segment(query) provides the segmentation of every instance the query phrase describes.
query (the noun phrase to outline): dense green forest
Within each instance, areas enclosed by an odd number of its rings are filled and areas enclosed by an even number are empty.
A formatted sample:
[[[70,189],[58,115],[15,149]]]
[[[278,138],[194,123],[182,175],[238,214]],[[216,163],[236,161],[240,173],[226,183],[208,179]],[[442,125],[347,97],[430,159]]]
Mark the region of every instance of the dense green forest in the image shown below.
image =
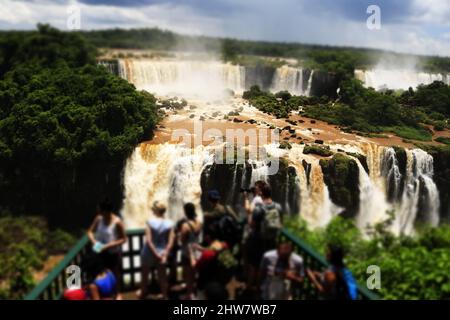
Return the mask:
[[[104,193],[120,201],[120,174],[123,163],[139,141],[150,138],[158,117],[153,96],[139,92],[125,80],[111,74],[95,63],[95,49],[79,34],[62,32],[45,25],[40,25],[37,32],[24,34],[14,33],[3,35],[0,54],[0,155],[1,171],[0,198],[3,208],[16,213],[35,213],[48,215],[51,223],[64,223],[75,226],[84,225],[91,217],[95,202]]]
[[[37,31],[24,33],[17,32],[3,33],[0,39],[0,211],[1,260],[0,269],[0,297],[18,298],[32,286],[31,270],[40,266],[44,258],[64,247],[64,252],[70,242],[70,236],[62,232],[53,232],[54,226],[76,231],[85,226],[94,217],[96,204],[102,197],[109,196],[118,207],[122,198],[121,173],[124,162],[141,140],[150,138],[158,118],[154,97],[146,93],[137,92],[134,86],[97,65],[95,60],[96,50],[79,34],[62,32],[45,25],[39,25]],[[42,218],[29,218],[30,213]]]
[[[192,36],[179,34],[169,31],[155,28],[151,29],[133,29],[127,30],[119,29],[88,31],[82,33],[91,43],[98,47],[109,48],[143,49],[166,50],[207,50],[221,54],[224,60],[243,64],[254,63],[255,59],[248,59],[248,55],[271,57],[298,58],[307,67],[340,74],[356,68],[367,68],[378,62],[381,58],[391,60],[393,64],[406,60],[417,60],[421,69],[438,72],[450,72],[450,58],[417,56],[371,49],[342,47],[294,43],[282,43],[262,41],[251,41],[201,36]]]
[[[430,141],[432,137],[432,131],[423,124],[432,125],[434,130],[439,131],[449,128],[450,112],[450,86],[440,82],[420,86],[415,90],[411,89],[403,92],[396,92],[392,91],[378,92],[370,88],[365,88],[361,82],[353,78],[348,78],[341,82],[339,96],[337,100],[326,98],[293,96],[287,92],[280,92],[275,94],[261,91],[256,85],[248,91],[244,92],[243,97],[256,107],[262,111],[276,116],[280,118],[287,118],[292,111],[297,111],[306,116],[340,126],[347,131],[355,131],[365,134],[375,134],[385,132],[392,132],[403,138],[422,141]]]

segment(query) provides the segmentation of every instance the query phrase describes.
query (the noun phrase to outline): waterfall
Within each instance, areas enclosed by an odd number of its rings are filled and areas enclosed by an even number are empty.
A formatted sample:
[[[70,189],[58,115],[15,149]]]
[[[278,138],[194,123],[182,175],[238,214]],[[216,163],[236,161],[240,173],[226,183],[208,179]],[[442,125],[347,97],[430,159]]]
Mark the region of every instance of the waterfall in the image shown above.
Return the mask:
[[[123,203],[122,214],[128,227],[142,227],[151,213],[151,206],[155,199],[167,203],[167,216],[175,220],[183,216],[183,206],[185,202],[193,202],[199,209],[201,192],[200,181],[201,173],[205,167],[213,161],[213,155],[203,145],[191,150],[180,145],[166,144],[157,145],[141,144],[135,150],[126,163],[124,177],[124,189],[125,197]]]
[[[312,84],[314,72],[314,70],[312,70],[309,77],[307,85],[306,93],[305,94],[306,96],[310,96],[311,94]]]
[[[298,179],[295,181],[298,183],[300,192],[299,204],[300,210],[300,216],[307,222],[309,227],[313,228],[318,228],[326,226],[335,216],[341,213],[344,209],[334,204],[330,197],[328,188],[324,181],[322,169],[317,158],[313,156],[303,154],[304,146],[293,144],[291,149],[287,155],[290,162],[296,171]],[[302,162],[303,160],[312,165],[308,184],[308,177]]]
[[[439,225],[439,192],[433,180],[433,157],[421,149],[415,149],[413,150],[406,150],[407,154],[406,175],[404,183],[402,195],[395,198],[393,198],[395,214],[392,230],[395,234],[403,234],[410,235],[414,234],[414,224],[419,215],[422,215],[423,221],[433,226]],[[399,170],[398,163],[392,148],[388,148],[385,153],[382,174],[386,178],[388,186],[398,194],[401,189],[399,185],[401,180],[401,174]],[[423,211],[419,213],[419,208]]]
[[[134,59],[119,59],[116,73],[123,78],[134,84],[138,90],[145,90],[160,95],[178,95],[188,98],[220,98],[224,96],[226,89],[230,89],[239,94],[255,83],[246,83],[246,67],[216,61],[178,60]],[[276,69],[273,75],[269,89],[271,92],[287,91],[295,95],[310,95],[311,91],[314,69],[310,72],[306,86],[303,79],[304,69],[284,65]],[[110,64],[99,62],[110,68]],[[258,78],[252,81],[260,82]]]
[[[395,150],[392,148],[387,148],[383,156],[381,172],[382,176],[386,178],[387,190],[388,199],[391,201],[399,199],[401,190],[402,175],[400,171],[398,160],[397,161]]]
[[[288,66],[284,66],[277,68],[275,72],[272,80],[272,84],[270,90],[273,92],[288,91],[292,94],[299,95],[305,95],[305,92],[303,88],[303,70],[301,69]]]
[[[238,163],[236,163],[234,167],[232,182],[232,185],[231,190],[229,194],[227,199],[228,203],[232,203],[236,189],[237,177]]]
[[[250,187],[254,186],[255,182],[259,180],[265,181],[267,182],[269,170],[269,167],[267,161],[249,159],[248,162],[251,165],[252,169],[251,174]]]
[[[366,87],[372,87],[377,90],[386,88],[396,90],[401,89],[406,90],[410,87],[415,88],[421,84],[429,84],[435,81],[441,81],[450,86],[450,75],[446,74],[418,72],[414,70],[402,69],[398,70],[394,69],[374,69],[365,71],[361,70],[355,70],[355,77],[360,80],[363,81]]]
[[[368,227],[372,227],[378,223],[385,221],[388,217],[386,213],[389,209],[385,194],[380,186],[375,183],[368,174],[358,159],[354,158],[358,166],[359,172],[359,201],[360,201],[358,214],[356,220],[356,224],[365,235]]]
[[[176,60],[125,59],[119,61],[119,74],[133,84],[140,90],[146,90],[161,95],[180,95],[186,97],[199,97],[216,98],[224,96],[226,89],[230,89],[236,92],[242,93],[245,87],[245,67],[214,61]]]
[[[103,66],[112,74],[117,75],[118,73],[118,65],[116,61],[114,60],[101,60],[97,62],[97,64]]]

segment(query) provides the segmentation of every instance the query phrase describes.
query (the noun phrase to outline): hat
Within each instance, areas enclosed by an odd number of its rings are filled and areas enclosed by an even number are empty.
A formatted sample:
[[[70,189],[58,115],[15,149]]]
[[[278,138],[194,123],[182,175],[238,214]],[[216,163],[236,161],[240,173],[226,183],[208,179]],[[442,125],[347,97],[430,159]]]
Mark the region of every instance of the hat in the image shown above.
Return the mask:
[[[216,190],[211,190],[209,191],[208,192],[208,199],[213,200],[218,200],[220,199],[220,195],[218,191]]]
[[[154,211],[164,213],[166,211],[166,207],[162,202],[158,201],[154,201],[151,209]]]

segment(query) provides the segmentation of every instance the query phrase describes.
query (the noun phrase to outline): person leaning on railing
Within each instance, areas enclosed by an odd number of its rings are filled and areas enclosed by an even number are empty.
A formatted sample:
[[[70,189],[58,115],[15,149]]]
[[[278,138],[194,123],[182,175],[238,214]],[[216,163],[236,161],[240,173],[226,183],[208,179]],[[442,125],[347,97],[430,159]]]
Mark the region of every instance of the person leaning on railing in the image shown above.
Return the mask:
[[[127,239],[124,225],[121,218],[112,212],[112,204],[107,200],[103,200],[98,206],[98,213],[89,229],[87,233],[90,240],[93,246],[93,251],[99,254],[104,266],[112,271],[117,279],[120,279],[121,251],[121,245],[127,241]],[[117,288],[118,292],[120,292],[120,281],[118,281]],[[120,300],[120,295],[117,296]]]

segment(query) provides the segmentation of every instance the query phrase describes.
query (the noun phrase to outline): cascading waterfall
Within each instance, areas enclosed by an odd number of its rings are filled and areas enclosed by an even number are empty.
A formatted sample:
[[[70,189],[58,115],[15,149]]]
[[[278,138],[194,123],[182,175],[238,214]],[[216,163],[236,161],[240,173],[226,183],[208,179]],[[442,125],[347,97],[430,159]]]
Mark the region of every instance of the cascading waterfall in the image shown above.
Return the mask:
[[[397,161],[395,150],[392,148],[387,148],[383,156],[381,172],[382,176],[386,177],[387,186],[386,190],[389,201],[394,201],[399,199],[401,190],[402,175],[400,171],[398,160]]]
[[[248,162],[251,166],[252,168],[251,175],[250,186],[254,185],[256,181],[260,180],[265,181],[267,182],[269,170],[269,167],[267,161],[259,160],[255,160],[249,159]]]
[[[324,181],[322,170],[317,158],[312,156],[303,154],[304,145],[292,145],[292,148],[287,155],[286,155],[292,165],[296,170],[300,192],[299,206],[300,208],[300,215],[308,224],[312,228],[317,228],[326,226],[332,219],[334,217],[344,210],[340,207],[333,203],[330,197],[328,188]],[[305,161],[311,165],[310,177],[308,182],[307,174],[303,165],[303,161]]]
[[[376,224],[385,221],[388,217],[386,213],[389,209],[385,194],[381,188],[373,181],[364,168],[359,160],[355,158],[359,171],[359,191],[360,189],[359,201],[360,201],[358,214],[356,219],[356,223],[360,230],[365,234],[367,234],[367,228],[372,227]]]
[[[293,94],[300,95],[305,95],[305,91],[303,87],[303,70],[301,69],[288,66],[284,66],[277,68],[275,72],[272,80],[272,84],[270,89],[272,92],[287,91]]]
[[[305,94],[306,96],[310,96],[311,95],[312,85],[313,78],[314,74],[314,70],[312,70],[309,77],[307,85],[307,88]]]
[[[152,60],[125,59],[119,61],[119,75],[135,85],[138,89],[153,92],[160,95],[177,94],[187,97],[205,97],[216,98],[225,95],[225,89],[230,89],[241,94],[245,87],[245,68],[240,66],[216,61]]]
[[[366,87],[372,87],[377,90],[387,88],[395,90],[401,89],[406,90],[410,87],[415,88],[421,84],[429,84],[435,81],[442,81],[450,86],[450,75],[446,74],[434,74],[405,69],[406,70],[386,69],[374,69],[372,70],[355,70],[355,77],[360,80],[363,81]]]
[[[439,192],[433,180],[433,157],[421,149],[406,150],[407,159],[406,168],[406,175],[404,178],[404,186],[400,185],[403,177],[400,172],[398,161],[395,157],[395,152],[392,148],[388,148],[383,159],[383,171],[382,173],[386,180],[388,190],[393,190],[394,194],[398,194],[402,188],[403,190],[402,195],[392,199],[395,213],[392,230],[395,234],[403,234],[410,235],[414,234],[414,224],[419,214],[423,214],[422,221],[436,227],[439,223]],[[419,208],[423,211],[419,213]]]
[[[366,154],[370,174],[369,175],[358,158],[354,158],[358,166],[359,172],[360,205],[356,219],[357,226],[367,235],[367,227],[389,219],[387,212],[392,209],[395,213],[391,227],[393,234],[414,235],[414,224],[418,218],[435,227],[439,222],[439,193],[433,179],[433,157],[420,149],[406,150],[407,160],[404,178],[401,172],[401,168],[394,149],[362,144],[359,149]],[[202,190],[200,183],[202,175],[208,179],[210,173],[207,168],[214,162],[214,150],[203,146],[192,149],[172,144],[141,144],[127,161],[124,174],[125,196],[122,212],[128,227],[141,227],[150,214],[150,208],[155,199],[168,203],[168,216],[175,220],[181,217],[183,204],[188,201],[193,202],[200,210],[200,201]],[[285,150],[280,156],[287,160],[290,167],[295,169],[295,182],[298,187],[298,197],[294,197],[301,217],[306,220],[311,228],[324,227],[344,209],[333,203],[323,176],[322,169],[316,157],[303,154],[303,145],[292,144],[292,150]],[[224,199],[236,199],[237,186],[246,187],[252,186],[257,180],[271,181],[268,162],[260,160],[248,160],[246,165],[234,165],[233,171],[231,186]],[[280,198],[287,211],[292,203],[290,179],[294,177],[283,171],[283,184],[279,185]],[[309,164],[308,177],[304,166],[305,162]]]
[[[146,90],[161,95],[179,95],[189,98],[197,97],[208,98],[219,98],[225,95],[225,89],[230,89],[239,94],[254,83],[245,83],[245,67],[217,61],[177,60],[127,59],[119,59],[118,64],[118,75],[134,84],[140,90]],[[303,75],[305,70],[285,65],[275,69],[269,90],[273,92],[288,91],[293,94],[310,96],[314,71],[310,71],[308,81],[304,83]],[[110,68],[112,64],[99,62]]]
[[[175,220],[181,218],[183,214],[182,207],[185,202],[192,202],[200,209],[200,202],[201,189],[199,181],[204,168],[213,161],[215,155],[202,146],[193,149],[189,149],[179,145],[169,144],[154,145],[150,144],[141,144],[134,152],[127,162],[124,175],[125,196],[122,211],[127,227],[142,227],[151,213],[151,205],[156,200],[165,202],[168,206],[167,216]]]

